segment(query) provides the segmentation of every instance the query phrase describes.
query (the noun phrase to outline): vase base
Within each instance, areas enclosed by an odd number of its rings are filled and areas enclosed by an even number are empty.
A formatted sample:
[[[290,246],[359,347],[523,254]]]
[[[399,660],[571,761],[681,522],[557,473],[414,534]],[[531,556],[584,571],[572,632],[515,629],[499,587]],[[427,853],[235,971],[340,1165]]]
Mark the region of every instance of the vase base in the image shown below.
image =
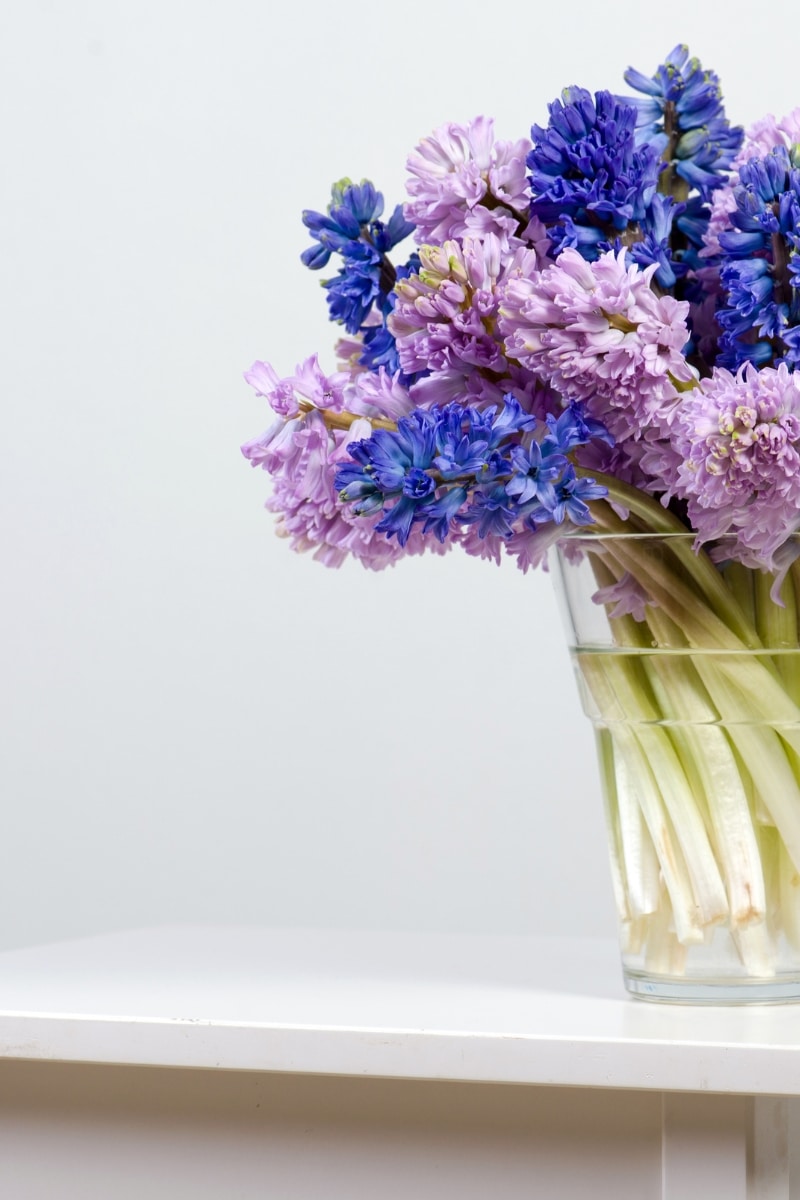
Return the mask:
[[[800,976],[796,975],[759,979],[747,979],[735,980],[710,977],[701,979],[651,975],[623,968],[625,985],[629,993],[637,999],[665,1003],[717,1006],[800,1003]]]

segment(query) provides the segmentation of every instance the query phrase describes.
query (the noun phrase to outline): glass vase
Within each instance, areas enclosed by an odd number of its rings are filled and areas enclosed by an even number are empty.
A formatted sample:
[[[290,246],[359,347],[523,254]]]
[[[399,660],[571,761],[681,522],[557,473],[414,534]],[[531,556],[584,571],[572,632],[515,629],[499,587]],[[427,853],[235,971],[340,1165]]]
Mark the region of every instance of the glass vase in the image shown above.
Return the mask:
[[[632,995],[651,1000],[712,1004],[781,1002],[800,1000],[800,651],[798,639],[800,561],[778,579],[727,558],[724,540],[698,553],[691,534],[580,534],[563,539],[553,554],[552,568],[566,620],[570,649],[584,710],[595,726],[625,983]]]

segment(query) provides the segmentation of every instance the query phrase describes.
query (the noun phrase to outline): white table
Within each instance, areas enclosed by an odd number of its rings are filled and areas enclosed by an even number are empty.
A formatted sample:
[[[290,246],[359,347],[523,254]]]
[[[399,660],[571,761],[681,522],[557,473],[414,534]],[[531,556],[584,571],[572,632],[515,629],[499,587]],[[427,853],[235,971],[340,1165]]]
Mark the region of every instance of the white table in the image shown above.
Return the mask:
[[[718,1009],[651,1005],[626,998],[613,944],[588,941],[270,930],[244,927],[173,927],[131,932],[0,953],[0,1196],[15,1200],[191,1200],[274,1197],[278,1200],[476,1200],[530,1197],[551,1200],[797,1200],[800,1196],[800,1039],[800,1006]]]

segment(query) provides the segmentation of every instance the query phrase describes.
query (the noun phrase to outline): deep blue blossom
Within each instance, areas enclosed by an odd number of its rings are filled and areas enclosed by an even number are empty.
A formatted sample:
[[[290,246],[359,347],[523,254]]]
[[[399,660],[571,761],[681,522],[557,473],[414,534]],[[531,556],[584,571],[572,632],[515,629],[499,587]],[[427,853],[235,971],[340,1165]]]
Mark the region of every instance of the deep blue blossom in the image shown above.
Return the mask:
[[[625,81],[644,96],[620,98],[637,108],[636,135],[638,143],[651,145],[684,182],[687,196],[689,188],[696,188],[705,200],[716,187],[723,183],[743,140],[743,128],[731,126],[725,114],[718,76],[712,71],[704,70],[696,57],[690,57],[687,45],[677,45],[650,78],[630,67],[625,73]]]
[[[376,302],[381,299],[380,257],[373,249],[356,243],[361,252],[345,259],[345,264],[334,278],[324,281],[323,286],[327,292],[330,319],[344,325],[348,333],[355,334],[359,332]]]
[[[465,524],[476,524],[479,537],[495,536],[507,538],[513,534],[513,523],[516,515],[513,501],[501,481],[488,488],[475,489],[470,502],[460,517]]]
[[[565,90],[562,100],[549,105],[550,121],[545,129],[535,125],[531,132],[534,145],[527,159],[533,196],[530,211],[546,224],[553,258],[570,246],[591,262],[608,250],[628,246],[631,260],[643,267],[655,262],[657,283],[669,289],[688,268],[673,254],[671,241],[672,225],[683,209],[672,200],[656,193],[662,164],[658,148],[647,144],[636,145],[637,108],[605,92],[597,92],[593,100],[589,92],[578,87]]]
[[[545,438],[543,444],[533,441],[527,446],[515,446],[511,452],[512,475],[506,486],[507,494],[515,499],[517,505],[525,505],[534,499],[546,508],[551,509],[556,501],[554,483],[563,472],[568,463],[552,438]]]
[[[370,326],[363,330],[363,351],[359,358],[359,363],[372,371],[376,371],[383,367],[389,374],[394,375],[400,370],[400,366],[395,339],[385,323],[375,326]],[[400,382],[406,382],[407,377],[403,376]]]
[[[380,252],[387,252],[414,229],[402,216],[402,206],[396,207],[388,224],[384,225],[379,219],[383,211],[384,199],[371,182],[364,180],[358,185],[344,178],[332,186],[331,200],[325,214],[306,209],[301,218],[318,245],[305,251],[301,257],[305,265],[318,269],[326,265],[332,252],[349,255],[351,242],[358,243],[366,234],[370,243]]]
[[[382,294],[380,298],[381,324],[362,327],[363,351],[358,362],[372,371],[376,371],[383,367],[389,374],[394,375],[400,372],[399,381],[405,386],[409,386],[427,372],[408,374],[402,372],[394,336],[388,328],[387,320],[394,307],[396,300],[396,294],[393,287],[388,293]],[[419,272],[420,266],[420,257],[415,251],[404,265],[397,266],[395,283]]]
[[[546,422],[550,434],[561,453],[566,455],[573,447],[586,444],[591,440],[601,440],[613,447],[614,440],[604,424],[588,415],[580,402],[571,402],[557,418],[552,414],[546,415]]]
[[[607,494],[607,489],[592,479],[577,477],[572,469],[569,469],[556,488],[556,503],[548,513],[553,522],[560,524],[566,519],[577,525],[588,525],[594,522],[587,504],[587,501],[604,498]]]
[[[375,528],[404,545],[415,522],[443,541],[462,525],[476,525],[479,536],[512,536],[515,522],[534,528],[547,521],[585,523],[590,519],[586,501],[606,494],[595,482],[577,478],[568,457],[570,450],[597,436],[609,438],[603,425],[586,419],[576,404],[557,417],[549,416],[544,426],[523,410],[514,396],[507,396],[503,405],[482,409],[453,403],[429,410],[418,409],[398,421],[396,430],[377,429],[370,438],[351,443],[348,448],[352,461],[338,468],[335,483],[341,501],[352,504],[356,515],[371,516],[383,512]]]
[[[656,188],[660,166],[658,153],[648,145],[637,148],[635,139],[636,109],[602,90],[593,97],[586,89],[574,87],[565,89],[561,99],[549,104],[550,119],[545,129],[535,124],[530,133],[534,144],[527,158],[532,194],[531,211],[563,241],[566,230],[577,246],[590,246],[643,219]]]
[[[729,216],[733,229],[719,234],[721,253],[721,277],[727,296],[716,317],[723,331],[719,364],[734,370],[748,361],[758,366],[773,362],[785,362],[792,370],[800,364],[799,332],[800,318],[800,173],[788,149],[780,145],[762,158],[751,158],[739,168],[739,185],[733,190],[737,209]]]
[[[405,219],[401,205],[395,208],[388,222],[380,221],[384,205],[383,197],[368,180],[357,184],[345,179],[334,185],[326,213],[305,210],[303,220],[315,243],[300,255],[304,264],[315,270],[325,267],[334,253],[342,257],[342,265],[336,276],[324,282],[331,319],[344,325],[349,334],[358,334],[376,306],[384,320],[391,308],[389,299],[398,273],[386,256],[394,246],[412,232],[414,226]],[[392,348],[384,337],[380,345],[367,348],[364,364],[375,370],[392,360]]]
[[[673,222],[684,212],[685,204],[677,204],[671,196],[657,194],[653,196],[645,217],[641,224],[641,237],[629,247],[629,255],[640,267],[645,268],[653,264],[657,265],[655,276],[659,285],[666,290],[673,288],[678,278],[686,274],[688,268],[686,263],[674,255],[672,244]]]

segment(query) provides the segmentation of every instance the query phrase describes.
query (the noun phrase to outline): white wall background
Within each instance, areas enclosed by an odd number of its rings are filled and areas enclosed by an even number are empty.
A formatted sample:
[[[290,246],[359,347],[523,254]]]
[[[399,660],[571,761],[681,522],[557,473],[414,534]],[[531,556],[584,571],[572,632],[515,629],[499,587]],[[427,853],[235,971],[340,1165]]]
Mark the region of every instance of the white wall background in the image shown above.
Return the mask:
[[[683,0],[652,8],[627,0],[614,5],[446,2],[273,4],[268,0],[27,0],[0,10],[2,369],[0,760],[0,946],[176,920],[443,930],[612,934],[613,916],[591,733],[579,710],[549,582],[465,558],[411,560],[380,576],[351,565],[335,573],[288,552],[261,506],[270,482],[241,459],[237,446],[269,422],[240,376],[255,357],[269,358],[283,374],[316,348],[331,367],[334,336],[316,278],[297,261],[307,241],[299,210],[324,207],[332,179],[372,177],[392,206],[402,195],[405,156],[418,138],[445,120],[494,113],[501,137],[523,136],[564,84],[620,88],[626,64],[648,71],[681,39],[722,75],[732,117],[743,121],[799,103],[788,0],[771,5],[767,19]]]

